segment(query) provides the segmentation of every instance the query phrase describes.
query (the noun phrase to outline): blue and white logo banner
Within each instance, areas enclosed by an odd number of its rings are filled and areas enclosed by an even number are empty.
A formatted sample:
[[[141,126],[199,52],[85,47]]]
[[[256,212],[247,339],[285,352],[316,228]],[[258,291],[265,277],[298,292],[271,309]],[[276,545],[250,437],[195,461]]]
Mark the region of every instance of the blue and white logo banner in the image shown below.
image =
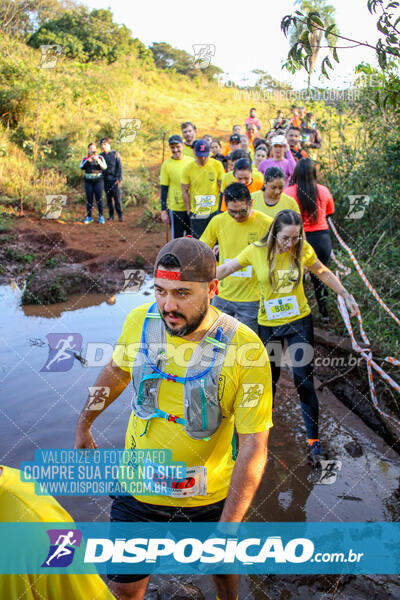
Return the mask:
[[[8,543],[2,544],[0,550],[0,573],[68,573],[81,574],[86,573],[195,574],[230,573],[253,574],[398,574],[400,570],[400,524],[383,522],[371,523],[192,523],[0,523],[0,537]]]

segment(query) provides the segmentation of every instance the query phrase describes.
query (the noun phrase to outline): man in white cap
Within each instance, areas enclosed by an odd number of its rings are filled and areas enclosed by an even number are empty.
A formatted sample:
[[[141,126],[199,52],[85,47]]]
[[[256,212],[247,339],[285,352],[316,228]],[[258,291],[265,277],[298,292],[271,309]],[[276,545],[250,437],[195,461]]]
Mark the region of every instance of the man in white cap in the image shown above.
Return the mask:
[[[271,139],[272,153],[272,157],[261,162],[258,169],[263,175],[267,169],[274,166],[280,168],[285,173],[286,179],[286,186],[289,186],[292,175],[296,166],[296,162],[291,152],[286,139],[285,135],[277,135]]]

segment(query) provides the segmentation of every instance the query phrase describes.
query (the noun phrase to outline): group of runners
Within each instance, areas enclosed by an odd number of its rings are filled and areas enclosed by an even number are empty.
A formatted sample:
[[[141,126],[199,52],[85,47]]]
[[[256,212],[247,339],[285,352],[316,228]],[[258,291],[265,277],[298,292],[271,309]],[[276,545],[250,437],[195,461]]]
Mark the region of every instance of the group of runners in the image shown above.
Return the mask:
[[[131,384],[133,388],[132,410],[125,436],[126,449],[171,449],[173,461],[184,461],[190,477],[176,483],[171,493],[149,497],[136,494],[113,498],[111,521],[203,521],[242,522],[262,478],[267,458],[268,433],[272,425],[272,410],[281,368],[284,342],[288,345],[294,381],[300,400],[305,426],[305,455],[315,464],[327,455],[319,436],[319,404],[313,381],[313,329],[311,311],[302,285],[306,268],[314,278],[342,296],[352,316],[358,311],[357,302],[328,268],[329,248],[326,216],[334,212],[334,202],[327,188],[317,183],[315,163],[305,154],[309,147],[300,145],[301,128],[290,124],[286,131],[278,130],[260,140],[261,125],[253,108],[245,125],[247,140],[243,140],[237,125],[223,151],[220,142],[204,134],[200,139],[192,122],[183,122],[180,134],[169,137],[171,156],[161,166],[161,216],[164,223],[171,225],[173,239],[160,250],[154,265],[154,301],[133,309],[127,317],[112,357],[94,384],[110,391],[101,410],[91,410],[89,399],[80,415],[76,433],[75,448],[98,448],[91,430],[94,420]],[[109,573],[109,586],[118,598],[144,598],[150,576]],[[235,575],[213,575],[217,599],[237,599],[239,577]],[[325,293],[315,284],[321,312],[326,316]],[[264,155],[256,156],[262,146]]]
[[[319,404],[313,381],[313,329],[311,311],[303,287],[305,269],[313,275],[320,311],[327,318],[324,284],[343,298],[351,315],[359,310],[354,299],[327,266],[331,249],[326,217],[334,212],[333,199],[327,188],[317,183],[315,162],[307,155],[310,147],[300,143],[301,129],[291,123],[284,132],[278,127],[260,139],[261,125],[253,108],[246,122],[246,141],[237,125],[225,147],[209,136],[198,137],[193,123],[182,123],[182,137],[176,133],[169,138],[171,156],[161,165],[161,220],[171,224],[173,239],[160,250],[154,264],[154,301],[134,308],[127,317],[112,357],[96,379],[95,387],[109,390],[106,399],[94,407],[89,396],[79,418],[75,438],[76,449],[97,449],[91,426],[99,415],[131,385],[132,409],[125,435],[126,450],[171,450],[173,461],[186,464],[186,479],[172,482],[167,494],[113,496],[110,517],[112,522],[242,522],[264,475],[274,401],[281,369],[284,343],[288,346],[293,375],[305,424],[305,455],[315,464],[327,455],[319,436]],[[111,566],[107,585],[119,600],[144,599],[150,575],[120,574]],[[239,575],[212,575],[218,600],[237,600],[239,585]],[[17,481],[17,476],[3,467],[3,487],[28,506],[33,492]],[[94,160],[102,170],[102,160],[98,156]],[[103,582],[91,580],[91,585],[103,586]]]

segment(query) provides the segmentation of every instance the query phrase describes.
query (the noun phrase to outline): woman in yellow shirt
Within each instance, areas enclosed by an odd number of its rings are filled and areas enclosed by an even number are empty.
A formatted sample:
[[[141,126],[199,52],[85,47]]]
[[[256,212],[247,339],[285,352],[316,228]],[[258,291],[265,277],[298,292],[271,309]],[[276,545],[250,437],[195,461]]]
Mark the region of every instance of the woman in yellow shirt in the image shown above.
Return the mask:
[[[288,209],[296,211],[300,214],[300,209],[295,199],[282,192],[285,186],[286,177],[283,171],[278,167],[270,167],[265,171],[264,178],[264,185],[262,190],[253,192],[252,195],[254,209],[264,213],[269,217],[274,218],[278,212]]]
[[[259,282],[261,297],[258,316],[259,335],[266,347],[270,358],[274,397],[279,376],[284,341],[287,341],[293,372],[294,382],[300,399],[311,455],[316,460],[324,454],[319,439],[318,424],[319,410],[318,401],[313,382],[313,364],[314,344],[311,311],[303,289],[303,272],[305,267],[320,278],[326,285],[343,298],[352,316],[357,313],[358,307],[354,299],[347,291],[335,275],[319,261],[312,247],[305,240],[301,216],[293,210],[283,210],[277,214],[267,234],[259,241],[248,246],[235,258],[217,267],[217,276],[219,280],[251,264]]]

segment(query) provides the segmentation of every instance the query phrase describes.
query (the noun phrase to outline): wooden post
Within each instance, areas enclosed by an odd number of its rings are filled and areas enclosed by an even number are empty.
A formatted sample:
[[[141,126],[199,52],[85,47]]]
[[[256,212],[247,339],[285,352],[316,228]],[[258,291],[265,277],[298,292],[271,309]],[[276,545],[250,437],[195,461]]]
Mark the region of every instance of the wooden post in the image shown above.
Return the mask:
[[[162,138],[162,163],[164,162],[165,154],[165,141],[166,133],[164,129],[161,130],[163,131]],[[169,239],[169,228],[168,224],[165,224],[165,231],[166,239],[166,243],[168,243]]]

